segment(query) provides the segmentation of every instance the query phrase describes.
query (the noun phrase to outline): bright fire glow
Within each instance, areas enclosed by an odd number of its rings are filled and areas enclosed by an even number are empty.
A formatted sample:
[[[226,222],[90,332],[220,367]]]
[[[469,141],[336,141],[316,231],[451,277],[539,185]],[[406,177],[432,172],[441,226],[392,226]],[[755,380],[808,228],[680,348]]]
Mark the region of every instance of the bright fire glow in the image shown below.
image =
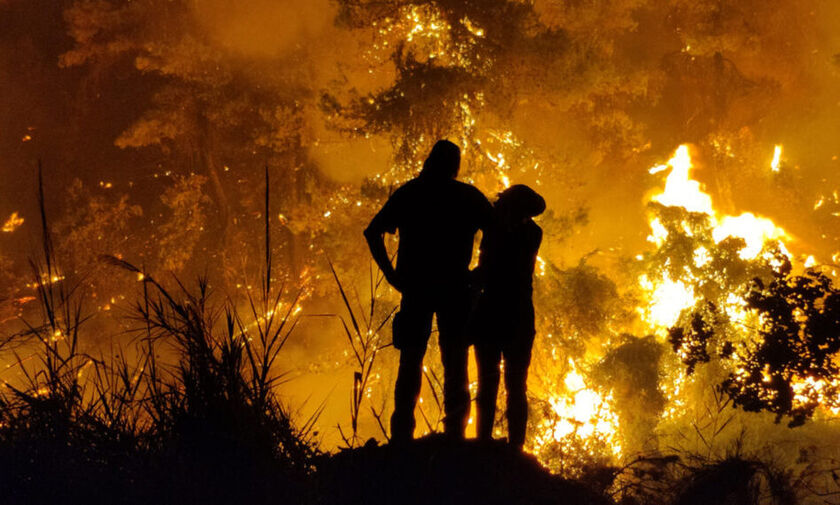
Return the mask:
[[[699,182],[690,178],[690,170],[693,166],[687,145],[681,145],[673,156],[667,163],[665,167],[671,167],[671,171],[667,177],[664,191],[651,199],[665,206],[675,206],[682,207],[691,212],[700,212],[713,215],[711,197],[702,191]],[[650,169],[650,173],[654,174],[665,169],[662,165]]]
[[[563,448],[570,444],[579,444],[586,448],[592,442],[599,440],[610,446],[614,456],[619,457],[621,453],[621,445],[618,433],[618,418],[610,408],[611,397],[602,395],[587,385],[584,377],[575,368],[571,361],[572,370],[567,373],[563,382],[566,391],[566,395],[554,395],[549,400],[551,415],[541,420],[539,431],[535,438],[533,447],[528,448],[537,454],[546,444],[558,444]]]
[[[752,259],[758,256],[766,242],[775,242],[789,238],[785,231],[774,224],[772,220],[756,216],[751,213],[744,213],[739,216],[724,216],[713,230],[713,237],[716,244],[729,237],[738,237],[744,239],[746,246],[739,251],[739,256],[745,259]]]
[[[639,279],[640,285],[649,295],[649,300],[647,306],[640,309],[642,317],[656,328],[667,329],[675,324],[682,310],[694,306],[695,300],[693,288],[680,281],[671,280],[667,275],[655,282],[645,275]]]

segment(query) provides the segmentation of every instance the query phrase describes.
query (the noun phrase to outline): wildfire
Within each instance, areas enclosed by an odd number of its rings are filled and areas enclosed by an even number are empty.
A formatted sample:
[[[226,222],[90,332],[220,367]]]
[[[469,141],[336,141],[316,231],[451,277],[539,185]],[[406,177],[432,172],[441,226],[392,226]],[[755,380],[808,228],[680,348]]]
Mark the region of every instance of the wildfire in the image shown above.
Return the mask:
[[[737,252],[742,259],[751,260],[759,256],[767,243],[774,244],[783,253],[789,255],[784,243],[792,238],[771,220],[748,212],[735,216],[721,214],[714,209],[710,195],[704,192],[700,182],[691,178],[692,161],[688,145],[680,145],[670,160],[665,165],[658,165],[650,169],[649,173],[654,174],[669,170],[663,191],[652,196],[650,200],[667,207],[678,207],[694,213],[705,214],[712,228],[712,237],[717,244],[728,238],[733,237],[744,239],[745,245]],[[666,272],[657,280],[643,274],[639,279],[639,285],[648,296],[647,305],[638,309],[644,321],[655,330],[661,331],[673,325],[683,310],[696,304],[695,294],[690,284],[695,280],[688,272],[683,279],[672,279]],[[652,217],[649,223],[651,231],[648,240],[659,247],[668,239],[669,231],[657,217]],[[709,252],[704,246],[698,246],[694,251],[694,265],[700,269],[710,261]],[[689,223],[682,223],[687,234],[691,236]],[[782,146],[776,146],[776,154],[780,156]],[[732,307],[740,305],[733,302]]]
[[[692,163],[689,148],[683,144],[667,163],[650,169],[651,174],[669,170],[664,190],[649,199],[666,207],[674,207],[700,214],[714,243],[718,244],[730,237],[743,239],[743,244],[737,252],[741,260],[754,261],[774,269],[780,267],[779,253],[792,262],[794,257],[785,246],[793,239],[770,219],[746,212],[736,216],[723,214],[714,208],[710,195],[706,194],[698,181],[691,179]],[[712,253],[700,243],[711,244],[707,235],[695,242],[691,264],[683,268],[663,268],[659,274],[647,273],[639,276],[638,284],[645,295],[645,301],[638,310],[649,330],[662,337],[667,329],[677,324],[684,310],[695,307],[702,294],[694,290],[703,289],[703,271],[713,260]],[[749,309],[745,292],[728,288],[715,301],[715,305],[731,326],[727,338],[736,341],[736,349],[748,349],[755,330],[761,326],[760,316]],[[829,389],[838,385],[838,378],[828,381],[804,374],[791,377],[793,405],[821,405],[829,415],[840,415],[840,401],[829,394]],[[686,391],[693,386],[696,376],[685,374],[679,366],[670,372],[668,378],[662,382],[662,391],[668,400],[661,419],[672,420],[688,414],[684,408]],[[648,240],[659,248],[663,246],[671,233],[684,233],[688,240],[694,240],[692,216],[685,216],[682,222],[662,222],[669,218],[652,216],[649,222],[650,232]],[[735,380],[749,381],[751,372],[737,362],[726,364]],[[814,268],[817,263],[814,255],[801,255],[801,267]],[[779,170],[782,147],[777,145],[771,167],[775,173]],[[723,360],[738,359],[740,351],[732,350],[720,355]],[[770,382],[773,378],[770,370],[766,369],[761,372],[764,382]],[[677,349],[677,356],[682,359],[687,357],[681,349]],[[826,199],[822,196],[814,208],[819,208]],[[726,277],[728,273],[724,271],[710,274]]]
[[[674,222],[664,215],[651,217],[649,241],[659,248],[672,238],[670,233],[680,233],[690,241],[689,265],[684,268],[666,268],[650,270],[638,278],[638,284],[644,294],[644,301],[637,309],[646,328],[642,331],[664,336],[667,329],[677,324],[683,311],[694,307],[702,295],[700,273],[711,267],[716,256],[712,246],[732,237],[744,240],[736,254],[745,261],[758,260],[773,266],[772,249],[790,257],[785,245],[792,238],[770,219],[746,212],[739,215],[728,215],[715,210],[711,196],[705,192],[701,183],[690,176],[693,164],[689,147],[682,144],[667,163],[650,168],[650,174],[666,173],[665,187],[649,199],[661,206],[686,210],[682,221]],[[536,435],[528,448],[545,459],[563,455],[573,454],[622,459],[625,448],[612,393],[588,383],[582,367],[598,361],[599,357],[591,355],[579,363],[568,361],[570,370],[559,384],[544,396],[548,406],[537,423]],[[694,376],[687,375],[681,367],[662,370],[668,377],[659,385],[666,400],[660,420],[672,422],[687,414],[690,396],[697,388]],[[723,295],[717,306],[739,332],[748,332],[756,323],[742,292],[730,292]],[[801,400],[818,398],[822,385],[804,378],[793,393]],[[504,166],[499,155],[487,150],[487,158],[498,168]],[[676,350],[679,358],[686,358],[682,351]]]

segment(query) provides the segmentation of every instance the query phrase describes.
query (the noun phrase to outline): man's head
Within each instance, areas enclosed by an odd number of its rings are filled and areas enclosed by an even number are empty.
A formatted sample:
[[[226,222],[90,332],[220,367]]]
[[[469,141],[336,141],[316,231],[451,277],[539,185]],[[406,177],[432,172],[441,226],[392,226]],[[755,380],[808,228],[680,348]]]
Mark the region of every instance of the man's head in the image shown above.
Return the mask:
[[[460,163],[460,150],[457,145],[447,140],[439,140],[433,147],[429,155],[425,161],[420,175],[425,177],[454,179],[458,174]]]

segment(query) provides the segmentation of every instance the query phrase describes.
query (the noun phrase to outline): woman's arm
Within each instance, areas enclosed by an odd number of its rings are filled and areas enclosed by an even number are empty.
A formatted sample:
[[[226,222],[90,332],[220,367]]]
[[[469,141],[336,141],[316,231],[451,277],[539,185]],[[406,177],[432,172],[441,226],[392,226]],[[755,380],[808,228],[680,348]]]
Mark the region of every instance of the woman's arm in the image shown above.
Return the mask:
[[[528,228],[527,240],[529,267],[530,274],[533,275],[536,265],[536,261],[541,243],[543,233],[541,227],[531,220],[530,220]]]

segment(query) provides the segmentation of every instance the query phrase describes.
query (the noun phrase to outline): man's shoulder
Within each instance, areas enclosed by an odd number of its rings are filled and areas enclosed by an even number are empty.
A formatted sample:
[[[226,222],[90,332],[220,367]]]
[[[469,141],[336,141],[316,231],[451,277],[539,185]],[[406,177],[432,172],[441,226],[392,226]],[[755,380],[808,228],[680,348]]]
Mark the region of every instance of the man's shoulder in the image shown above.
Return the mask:
[[[459,202],[463,205],[474,207],[490,207],[489,201],[480,190],[469,184],[453,179],[431,181],[415,178],[403,184],[394,191],[389,199],[393,201],[409,201],[417,199],[424,200],[431,198],[443,198],[449,201]]]
[[[392,191],[392,192],[388,199],[391,201],[398,200],[405,198],[409,195],[416,192],[418,188],[416,183],[417,179],[412,179],[402,184]]]
[[[461,191],[476,193],[482,193],[474,186],[466,182],[460,181],[452,178],[451,183]]]
[[[394,190],[393,194],[401,193],[402,194],[409,194],[426,191],[428,188],[429,184],[420,177],[416,177],[409,180],[400,185],[396,190]]]
[[[462,193],[468,197],[476,200],[480,202],[489,202],[483,192],[482,193],[479,189],[472,185],[461,181],[453,180],[454,186],[456,190]]]

